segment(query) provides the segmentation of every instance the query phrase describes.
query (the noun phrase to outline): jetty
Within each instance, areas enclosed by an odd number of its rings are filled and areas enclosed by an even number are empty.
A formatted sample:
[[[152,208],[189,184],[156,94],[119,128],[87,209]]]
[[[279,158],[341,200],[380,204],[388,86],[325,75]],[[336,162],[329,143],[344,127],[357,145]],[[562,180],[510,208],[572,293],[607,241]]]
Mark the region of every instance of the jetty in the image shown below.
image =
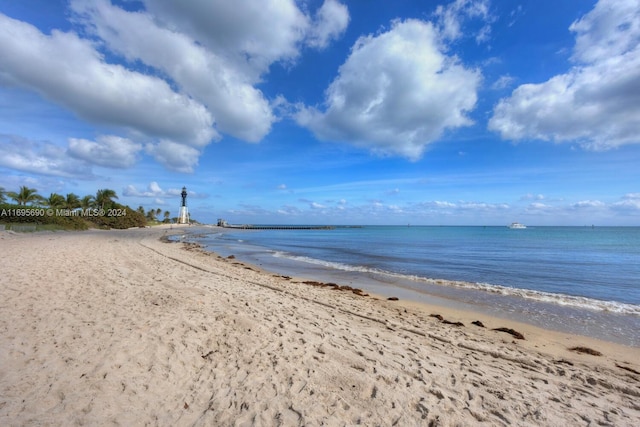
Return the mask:
[[[332,226],[309,226],[287,225],[238,225],[228,224],[220,227],[228,228],[250,230],[329,230],[337,228]]]
[[[335,226],[321,225],[262,225],[240,224],[229,224],[226,220],[218,219],[217,226],[225,228],[237,229],[250,230],[328,230],[335,229]]]

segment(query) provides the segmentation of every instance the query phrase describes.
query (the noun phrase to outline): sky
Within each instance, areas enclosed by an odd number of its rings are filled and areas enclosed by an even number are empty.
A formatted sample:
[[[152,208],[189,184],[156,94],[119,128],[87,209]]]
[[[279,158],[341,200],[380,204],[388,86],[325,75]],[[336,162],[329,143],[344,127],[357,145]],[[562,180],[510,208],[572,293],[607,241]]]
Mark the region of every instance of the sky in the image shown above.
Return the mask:
[[[121,204],[179,212],[181,187],[187,186],[189,212],[198,222],[213,223],[219,218],[238,224],[506,225],[517,220],[528,225],[640,225],[640,0],[456,0],[450,1],[362,0],[119,0],[0,0],[0,187],[13,192],[24,184],[46,197],[51,193],[87,195],[107,187],[116,191]]]

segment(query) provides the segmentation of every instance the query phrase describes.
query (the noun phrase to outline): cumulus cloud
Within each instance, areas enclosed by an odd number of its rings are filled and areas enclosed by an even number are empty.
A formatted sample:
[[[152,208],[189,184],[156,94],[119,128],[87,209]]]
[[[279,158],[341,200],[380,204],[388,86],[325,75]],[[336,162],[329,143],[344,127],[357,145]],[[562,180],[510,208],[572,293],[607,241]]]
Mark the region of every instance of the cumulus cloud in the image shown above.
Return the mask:
[[[247,141],[257,142],[268,133],[275,118],[267,101],[261,91],[252,86],[252,77],[240,67],[209,50],[184,34],[171,29],[158,26],[152,15],[140,12],[128,12],[105,1],[92,2],[78,1],[72,3],[75,11],[81,15],[89,28],[107,44],[111,50],[119,53],[131,61],[139,60],[169,75],[180,87],[182,91],[204,104],[215,119],[217,128],[223,132]]]
[[[154,204],[168,204],[165,199],[172,199],[176,200],[176,203],[181,200],[181,196],[182,188],[170,188],[165,190],[155,181],[151,181],[144,190],[139,190],[134,184],[127,185],[123,190],[123,195],[129,197],[150,198],[154,198]],[[193,199],[204,199],[208,197],[207,193],[199,193],[192,190],[188,190],[188,198]]]
[[[66,33],[55,30],[47,36],[30,24],[15,20],[0,14],[0,70],[6,80],[35,91],[72,111],[77,115],[93,122],[138,130],[149,135],[178,139],[201,145],[206,144],[213,136],[211,115],[203,105],[184,95],[174,92],[167,83],[159,78],[128,70],[122,66],[105,63],[102,56],[95,50],[89,41],[81,39],[75,33]]]
[[[244,67],[249,66],[256,78],[273,63],[280,60],[290,60],[299,56],[299,45],[310,28],[310,19],[297,6],[294,0],[241,0],[230,2],[226,0],[195,0],[187,2],[178,2],[171,0],[144,0],[145,8],[166,28],[176,28],[214,51]]]
[[[71,156],[97,165],[112,168],[127,168],[135,164],[137,157],[137,153],[143,149],[142,145],[134,142],[126,138],[110,135],[101,135],[94,141],[83,139],[70,138],[68,151]]]
[[[71,178],[81,177],[86,179],[95,177],[90,167],[86,162],[69,157],[66,149],[47,141],[35,141],[12,135],[0,135],[0,150],[2,154],[0,158],[0,167],[4,167],[25,172]]]
[[[611,207],[613,210],[618,211],[623,213],[627,213],[636,214],[640,212],[640,193],[628,193],[622,197],[622,200],[617,202],[613,203]]]
[[[600,0],[591,12],[572,24],[569,29],[576,33],[576,44],[574,50],[573,58],[579,61],[587,63],[599,62],[602,58],[608,58],[624,54],[637,49],[640,35],[640,6],[636,0]]]
[[[520,85],[510,96],[499,101],[489,122],[489,129],[500,133],[502,138],[513,140],[531,139],[550,140],[556,142],[578,142],[588,148],[597,149],[607,149],[626,144],[640,143],[640,84],[640,4],[634,0],[600,0],[592,11],[571,25],[570,30],[577,34],[572,59],[577,64],[566,73],[555,76],[543,83]]]
[[[348,10],[346,6],[335,0],[325,0],[323,4],[317,12],[315,20],[315,24],[312,28],[308,37],[307,44],[313,47],[326,48],[330,41],[339,38],[347,28],[350,18]]]
[[[258,87],[274,62],[295,63],[304,46],[323,48],[343,33],[349,21],[348,9],[337,0],[327,0],[315,11],[302,11],[294,0],[195,0],[187,2],[164,0],[146,0],[126,8],[116,6],[107,0],[82,1],[70,0],[72,28],[83,28],[78,31],[43,33],[32,25],[0,14],[0,77],[3,83],[32,90],[86,120],[152,142],[146,151],[172,170],[193,171],[203,147],[227,134],[248,142],[257,142],[270,132],[272,124],[278,120],[276,111],[282,99],[269,100]],[[72,139],[70,153],[86,160],[88,151],[101,154],[91,162],[126,168],[131,164],[131,152],[110,162],[102,154],[133,148],[130,142],[119,148],[104,142]]]
[[[475,107],[481,77],[479,72],[462,66],[456,57],[446,55],[442,50],[437,32],[431,23],[415,20],[396,21],[390,30],[380,34],[360,37],[352,48],[351,54],[340,68],[337,76],[326,91],[324,112],[312,107],[302,107],[296,115],[297,122],[313,131],[318,138],[326,140],[345,141],[384,154],[397,154],[413,159],[419,158],[428,144],[438,139],[445,130],[470,125],[471,121],[464,115]]]
[[[151,181],[147,186],[146,190],[138,190],[134,185],[130,185],[126,186],[123,192],[124,196],[136,197],[155,198],[160,201],[163,198],[180,196],[182,190],[177,188],[173,189],[163,190],[159,184],[155,181]],[[193,194],[193,192],[189,192],[189,196]]]
[[[162,140],[155,144],[149,144],[145,147],[145,151],[157,161],[169,169],[177,172],[186,173],[192,173],[197,165],[200,153],[197,149],[179,144],[169,140]]]

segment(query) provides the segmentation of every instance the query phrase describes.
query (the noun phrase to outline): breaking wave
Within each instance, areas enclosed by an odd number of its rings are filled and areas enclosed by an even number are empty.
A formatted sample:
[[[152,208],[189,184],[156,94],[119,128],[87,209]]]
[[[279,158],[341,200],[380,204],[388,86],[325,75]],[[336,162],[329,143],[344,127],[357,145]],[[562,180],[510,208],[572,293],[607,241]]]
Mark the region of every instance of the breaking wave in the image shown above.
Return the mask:
[[[377,275],[390,278],[430,284],[435,285],[477,290],[500,295],[523,298],[535,301],[598,311],[640,316],[640,305],[629,304],[620,302],[599,300],[585,297],[510,287],[496,284],[437,279],[386,271],[381,269],[365,266],[326,261],[304,256],[297,256],[281,251],[272,251],[272,255],[277,258],[283,258],[295,261],[321,266],[326,268],[344,271]]]

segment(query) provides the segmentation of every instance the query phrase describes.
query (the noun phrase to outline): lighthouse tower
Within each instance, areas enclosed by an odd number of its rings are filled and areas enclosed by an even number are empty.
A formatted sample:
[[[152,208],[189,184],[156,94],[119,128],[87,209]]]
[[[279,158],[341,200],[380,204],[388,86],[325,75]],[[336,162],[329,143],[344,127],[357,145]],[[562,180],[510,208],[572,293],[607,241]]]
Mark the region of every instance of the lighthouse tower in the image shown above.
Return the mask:
[[[189,217],[187,208],[186,204],[187,192],[186,187],[183,187],[182,190],[181,194],[182,200],[178,218],[178,224],[188,224],[189,222]]]

